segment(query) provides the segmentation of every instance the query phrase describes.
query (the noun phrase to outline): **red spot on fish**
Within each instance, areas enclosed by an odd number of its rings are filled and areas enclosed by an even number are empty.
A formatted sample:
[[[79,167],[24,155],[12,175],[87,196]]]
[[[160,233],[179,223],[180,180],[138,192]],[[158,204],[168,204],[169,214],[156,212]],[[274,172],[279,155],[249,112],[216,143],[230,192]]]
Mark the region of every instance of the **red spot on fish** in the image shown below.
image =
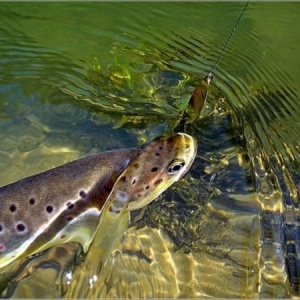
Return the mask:
[[[64,234],[60,236],[61,239],[65,238],[65,234]]]
[[[5,246],[2,244],[0,244],[0,252],[6,251],[5,250]]]

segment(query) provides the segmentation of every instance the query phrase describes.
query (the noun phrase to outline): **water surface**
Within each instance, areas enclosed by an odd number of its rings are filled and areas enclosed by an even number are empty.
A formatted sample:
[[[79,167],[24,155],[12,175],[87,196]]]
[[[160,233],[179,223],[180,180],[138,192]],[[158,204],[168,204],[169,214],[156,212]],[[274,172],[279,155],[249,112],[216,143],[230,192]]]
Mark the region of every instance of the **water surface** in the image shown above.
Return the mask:
[[[194,165],[185,180],[167,191],[159,200],[148,207],[142,219],[133,224],[107,264],[103,274],[110,284],[99,288],[99,296],[158,297],[285,297],[299,294],[299,117],[299,29],[299,3],[267,3],[251,2],[248,7],[230,44],[216,71],[203,115],[188,129],[199,142],[199,152]],[[0,49],[0,165],[1,172],[0,185],[4,185],[44,170],[95,152],[118,148],[136,146],[156,136],[171,132],[180,118],[187,99],[197,84],[212,68],[245,3],[200,3],[2,3],[0,7],[1,22]]]

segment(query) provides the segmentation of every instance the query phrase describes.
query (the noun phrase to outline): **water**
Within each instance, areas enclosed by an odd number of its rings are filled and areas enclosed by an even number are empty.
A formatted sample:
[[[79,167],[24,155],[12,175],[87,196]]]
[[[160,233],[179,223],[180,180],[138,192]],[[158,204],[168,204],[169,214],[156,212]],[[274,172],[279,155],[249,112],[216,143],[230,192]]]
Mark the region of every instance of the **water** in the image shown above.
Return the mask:
[[[215,73],[207,104],[200,119],[189,128],[189,133],[199,140],[198,156],[188,176],[146,209],[143,218],[134,222],[109,260],[103,273],[107,284],[98,288],[99,296],[164,297],[285,297],[299,295],[299,120],[299,68],[298,63],[299,28],[299,3],[251,3],[247,9],[231,42]],[[186,100],[197,84],[212,68],[243,7],[243,3],[2,3],[0,7],[1,22],[0,71],[0,152],[1,186],[88,154],[109,149],[135,146],[163,133],[171,132],[180,118]],[[21,283],[15,295],[24,296],[24,285],[30,297],[36,278],[41,278],[47,270],[40,268]],[[37,287],[45,295],[54,293],[50,280]]]

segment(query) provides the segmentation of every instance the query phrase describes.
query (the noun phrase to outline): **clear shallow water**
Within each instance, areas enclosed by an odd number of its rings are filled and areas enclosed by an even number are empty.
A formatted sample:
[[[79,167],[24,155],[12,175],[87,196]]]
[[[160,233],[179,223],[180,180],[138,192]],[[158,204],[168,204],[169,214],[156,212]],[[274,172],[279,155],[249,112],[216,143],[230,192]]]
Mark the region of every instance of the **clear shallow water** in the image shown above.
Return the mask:
[[[126,239],[119,247],[119,256],[112,256],[102,277],[110,276],[111,287],[99,287],[99,295],[122,295],[124,285],[128,296],[268,297],[297,295],[299,284],[297,265],[299,258],[298,244],[299,142],[299,103],[299,67],[298,60],[299,36],[299,3],[250,3],[234,37],[217,69],[204,115],[188,129],[199,141],[198,157],[186,180],[173,187],[157,202],[148,207],[142,220],[129,229]],[[243,6],[239,3],[16,3],[2,3],[0,9],[1,20],[0,75],[0,167],[5,175],[0,177],[0,184],[4,185],[38,172],[88,154],[109,149],[135,146],[158,135],[171,131],[182,114],[180,110],[189,94],[213,66]],[[133,249],[132,238],[138,240],[140,253],[153,253],[153,264],[142,261]],[[133,283],[143,276],[144,282],[138,290]],[[127,271],[130,264],[134,266],[134,272]],[[159,271],[169,269],[171,273]]]

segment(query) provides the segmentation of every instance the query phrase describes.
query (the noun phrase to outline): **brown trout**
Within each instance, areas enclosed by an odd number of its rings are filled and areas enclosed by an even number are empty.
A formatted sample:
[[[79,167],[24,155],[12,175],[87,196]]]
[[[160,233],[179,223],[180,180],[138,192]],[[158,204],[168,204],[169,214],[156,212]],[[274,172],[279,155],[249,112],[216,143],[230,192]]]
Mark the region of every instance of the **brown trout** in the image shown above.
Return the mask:
[[[65,296],[67,298],[80,298],[84,297],[89,298],[95,298],[102,297],[99,293],[99,288],[105,284],[102,280],[101,272],[107,257],[128,227],[129,211],[143,207],[156,198],[170,186],[181,178],[190,168],[195,158],[197,150],[197,145],[195,140],[187,134],[179,133],[168,138],[164,137],[160,137],[147,144],[139,155],[134,158],[117,180],[110,195],[107,200],[102,211],[99,225],[96,231],[95,236],[86,257],[85,261],[75,272],[72,283]]]
[[[27,256],[46,249],[53,245],[70,241],[79,242],[86,252],[89,245],[92,232],[97,226],[101,209],[113,187],[114,183],[130,162],[141,150],[135,149],[122,149],[97,154],[71,162],[61,166],[27,178],[0,188],[0,268],[21,256]]]
[[[176,134],[170,138],[160,137],[153,140],[139,149],[125,149],[110,151],[86,157],[42,173],[30,177],[4,187],[0,188],[0,268],[20,257],[25,257],[44,250],[52,246],[68,242],[79,242],[86,253],[99,222],[99,218],[103,205],[107,199],[115,199],[110,201],[110,210],[117,211],[120,204],[125,203],[128,210],[136,209],[147,204],[178,179],[189,169],[196,154],[196,144],[192,137],[185,134]],[[123,185],[127,188],[118,188]]]

